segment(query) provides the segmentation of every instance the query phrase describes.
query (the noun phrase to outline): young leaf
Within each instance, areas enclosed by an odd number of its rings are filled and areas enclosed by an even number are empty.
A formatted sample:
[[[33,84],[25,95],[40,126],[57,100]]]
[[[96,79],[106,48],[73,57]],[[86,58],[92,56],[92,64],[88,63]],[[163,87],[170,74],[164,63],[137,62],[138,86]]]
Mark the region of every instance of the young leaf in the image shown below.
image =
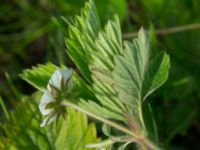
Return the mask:
[[[28,69],[24,70],[22,74],[21,73],[21,78],[26,81],[32,85],[37,89],[43,91],[45,91],[47,85],[49,80],[54,72],[58,69],[58,67],[50,63],[45,64],[47,65],[39,65],[36,67],[31,68],[33,69]]]

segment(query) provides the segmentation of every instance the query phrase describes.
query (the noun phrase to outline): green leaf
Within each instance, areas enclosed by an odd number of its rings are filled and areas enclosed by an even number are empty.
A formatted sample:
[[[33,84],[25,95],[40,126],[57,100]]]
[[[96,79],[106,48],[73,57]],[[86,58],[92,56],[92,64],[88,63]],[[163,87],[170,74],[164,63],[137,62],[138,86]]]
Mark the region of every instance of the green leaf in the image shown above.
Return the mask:
[[[144,130],[145,128],[142,112],[142,101],[151,93],[165,82],[168,76],[168,72],[170,64],[169,63],[169,57],[167,54],[159,55],[151,60],[150,54],[149,39],[147,33],[142,29],[138,32],[138,37],[131,42],[125,42],[125,49],[123,54],[115,57],[115,62],[116,66],[113,72],[113,76],[115,81],[114,89],[117,91],[119,99],[125,103],[130,109],[135,120],[139,126],[142,125]]]
[[[39,65],[36,67],[32,67],[32,69],[28,69],[24,70],[22,74],[21,73],[21,78],[26,81],[32,85],[37,89],[43,91],[45,91],[47,85],[49,80],[54,72],[58,69],[58,67],[50,63],[45,64],[47,65]]]
[[[54,72],[60,68],[50,63],[49,63],[45,65],[39,65],[36,67],[31,68],[33,69],[27,69],[23,71],[23,74],[21,74],[22,79],[23,79],[32,85],[39,90],[44,92],[45,90],[46,92],[47,85]],[[81,79],[75,71],[73,71],[73,79],[75,83],[74,89],[72,95],[70,96],[74,98],[72,99],[76,99],[77,97],[86,98],[90,98],[95,99],[94,95],[91,90],[87,85],[84,80]],[[62,66],[62,68],[67,68],[64,66]]]
[[[112,75],[112,71],[114,68],[114,55],[122,53],[123,49],[122,45],[121,34],[120,26],[118,17],[114,16],[112,20],[109,20],[105,27],[103,31],[99,32],[98,36],[94,42],[92,47],[96,48],[94,50],[90,52],[91,58],[91,60],[89,66],[92,75],[92,86],[99,103],[105,108],[103,109],[108,109],[108,111],[113,112],[110,114],[115,114],[119,116],[119,117],[104,116],[110,118],[118,120],[126,120],[123,114],[123,111],[127,111],[123,104],[117,97],[117,93],[114,91],[113,86],[114,81]]]
[[[80,16],[76,16],[76,19],[74,23],[69,25],[69,37],[71,38],[66,39],[66,44],[68,48],[68,54],[77,66],[81,73],[88,81],[89,83],[91,80],[91,75],[88,64],[89,64],[90,59],[90,55],[87,50],[88,50],[85,44],[86,41],[88,45],[93,43],[93,41],[97,35],[100,29],[100,22],[99,18],[97,14],[96,8],[92,0],[90,0],[90,1],[86,3],[84,9],[82,9],[81,14]]]
[[[115,62],[116,66],[113,72],[113,76],[115,81],[114,89],[118,92],[118,95],[120,100],[127,104],[131,104],[132,109],[136,110],[137,108],[138,110],[138,105],[141,98],[141,92],[143,84],[144,77],[146,72],[145,72],[148,66],[150,54],[149,47],[148,39],[143,29],[141,29],[138,34],[138,38],[134,39],[132,43],[130,42],[125,42],[125,48],[124,53],[123,55],[119,55],[115,57]]]
[[[60,150],[76,150],[78,149],[83,150],[87,150],[86,145],[91,143],[98,142],[95,125],[93,124],[89,124],[87,120],[86,116],[72,109],[68,108],[67,110],[68,114],[67,114],[66,118],[60,117],[58,121],[51,125],[45,128],[40,128],[40,124],[42,121],[42,117],[39,112],[38,107],[38,101],[41,96],[41,92],[38,92],[29,97],[24,97],[16,107],[11,113],[12,121],[6,122],[1,122],[0,125],[6,134],[6,138],[2,133],[0,136],[1,141],[0,142],[0,147],[4,150],[28,150],[26,149],[43,150],[51,149]]]
[[[168,77],[168,73],[170,66],[170,62],[169,55],[163,52],[164,53],[159,54],[150,62],[149,66],[150,66],[146,72],[144,81],[143,92],[143,96],[142,96],[144,100],[146,100],[144,99],[158,88],[166,81]]]
[[[102,111],[106,114],[105,118],[111,118],[119,120],[125,120],[123,116],[123,109],[125,109],[123,105],[117,98],[117,93],[113,89],[111,84],[113,80],[111,71],[113,70],[114,64],[114,54],[118,54],[123,51],[122,45],[120,25],[118,17],[114,16],[112,20],[108,21],[103,31],[100,31],[100,27],[99,18],[96,12],[96,9],[93,1],[89,1],[89,3],[86,3],[85,7],[82,11],[81,15],[76,17],[75,23],[69,27],[69,39],[67,39],[68,53],[74,62],[80,70],[81,73],[85,78],[91,86],[97,99],[88,99],[95,102],[95,108],[90,107],[91,103],[84,103],[83,106],[90,108],[94,111],[101,115],[104,114],[100,111]],[[113,117],[117,115],[119,117]],[[98,107],[98,109],[94,109]]]
[[[138,37],[131,42],[127,41],[123,43],[121,37],[121,33],[119,20],[117,16],[115,16],[110,20],[107,23],[103,29],[97,28],[95,19],[99,20],[96,14],[96,9],[91,0],[81,12],[86,12],[85,15],[77,16],[74,24],[70,26],[69,39],[66,40],[69,48],[69,54],[74,62],[79,68],[81,73],[87,81],[88,85],[96,97],[93,99],[88,98],[84,99],[80,98],[79,106],[67,104],[66,105],[72,106],[97,119],[119,129],[128,134],[131,133],[112,120],[121,121],[135,132],[139,136],[148,137],[142,112],[142,100],[157,88],[163,84],[167,77],[169,66],[169,59],[167,55],[160,60],[152,59],[151,61],[149,45],[149,39],[146,32],[142,29],[138,32]],[[91,18],[90,14],[94,14],[96,18],[92,21],[87,21]],[[153,143],[149,143],[148,147],[153,149],[156,147]],[[87,11],[89,7],[91,11]],[[146,147],[144,144],[140,146]],[[86,22],[82,21],[86,19]],[[77,107],[82,107],[81,109]]]
[[[88,125],[87,119],[85,115],[81,114],[81,113],[69,108],[67,111],[67,115],[68,114],[66,121],[61,118],[62,120],[58,125],[59,130],[57,138],[55,144],[57,150],[64,150],[68,149],[73,150],[81,149],[82,150],[87,150],[86,145],[92,143],[92,142],[96,142],[98,141],[96,138],[96,130],[94,124],[92,124]]]
[[[105,107],[103,107],[97,103],[92,101],[93,100],[87,100],[89,101],[83,100],[81,100],[79,105],[86,110],[95,114],[103,117],[104,118],[112,118],[118,120],[123,120],[124,122],[125,118],[122,115],[112,111],[113,110],[110,110]]]
[[[36,93],[32,95],[34,96],[27,97],[23,97],[15,108],[11,113],[11,121],[7,122],[3,122],[2,121],[1,126],[3,130],[6,134],[6,138],[4,135],[0,135],[2,139],[3,143],[3,149],[8,150],[20,150],[33,149],[37,150],[44,149],[51,149],[51,145],[48,143],[48,139],[46,138],[44,129],[40,128],[40,124],[42,120],[42,118],[39,113],[38,106],[37,102],[42,93]]]
[[[149,39],[145,31],[141,29],[138,34],[138,38],[136,38],[131,42],[125,42],[123,47],[119,20],[117,16],[115,16],[106,23],[104,30],[100,30],[100,25],[98,28],[95,20],[99,20],[96,14],[96,9],[93,2],[91,0],[82,11],[81,16],[77,16],[74,25],[71,25],[69,29],[70,33],[70,37],[67,41],[69,48],[69,54],[72,58],[86,79],[88,79],[91,86],[97,99],[90,99],[87,101],[81,101],[83,107],[88,109],[103,117],[118,120],[125,121],[127,117],[124,113],[129,112],[136,116],[135,120],[141,120],[136,122],[142,123],[142,99],[152,92],[162,84],[163,84],[167,77],[169,67],[168,63],[169,59],[166,54],[162,61],[156,59],[151,64],[150,56]],[[91,15],[95,16],[94,22],[90,21]],[[152,73],[150,74],[151,71],[157,71]],[[150,83],[149,79],[152,80]],[[156,70],[155,68],[159,66]]]

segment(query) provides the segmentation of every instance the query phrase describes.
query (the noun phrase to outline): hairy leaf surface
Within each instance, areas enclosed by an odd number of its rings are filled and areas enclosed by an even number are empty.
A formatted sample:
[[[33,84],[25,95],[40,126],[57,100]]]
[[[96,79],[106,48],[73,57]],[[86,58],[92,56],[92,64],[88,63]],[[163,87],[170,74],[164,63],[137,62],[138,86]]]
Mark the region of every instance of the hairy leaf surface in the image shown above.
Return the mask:
[[[77,16],[74,24],[69,27],[69,38],[67,42],[69,49],[69,54],[79,68],[84,77],[87,79],[92,88],[97,99],[97,101],[93,99],[89,99],[83,102],[83,99],[81,102],[84,108],[90,108],[91,111],[104,117],[117,120],[126,120],[127,116],[126,112],[135,115],[137,120],[142,118],[141,110],[142,100],[146,98],[151,93],[165,82],[168,75],[169,59],[166,53],[162,56],[158,56],[154,59],[151,59],[148,34],[142,29],[138,32],[138,37],[131,42],[125,41],[123,45],[121,37],[121,33],[119,20],[117,16],[114,16],[111,20],[110,19],[102,30],[101,28],[95,6],[91,0],[89,3],[87,3],[80,16]],[[94,17],[92,22],[90,17]]]
[[[91,0],[85,6],[80,16],[76,16],[76,20],[75,20],[73,25],[70,25],[69,30],[69,39],[67,39],[68,53],[75,63],[80,70],[81,73],[88,82],[92,88],[97,99],[87,99],[93,101],[88,103],[85,101],[82,106],[90,108],[99,114],[104,117],[109,118],[120,120],[124,120],[123,114],[124,106],[117,98],[117,93],[113,90],[112,83],[113,85],[112,71],[114,67],[114,55],[121,53],[123,49],[122,46],[121,33],[119,20],[117,16],[114,16],[112,20],[108,21],[108,22],[105,26],[104,30],[100,30],[101,28],[95,6]],[[94,107],[90,107],[91,103],[95,105]],[[119,117],[113,117],[117,115]],[[93,17],[93,20],[90,18]]]
[[[138,121],[138,124],[143,124],[144,128],[144,123],[142,113],[142,102],[146,97],[163,84],[166,80],[168,76],[168,72],[170,64],[169,61],[169,56],[165,53],[160,54],[155,57],[151,57],[150,52],[149,39],[147,33],[142,29],[138,32],[138,37],[131,42],[125,42],[125,47],[123,55],[117,55],[114,60],[115,60],[115,68],[113,72],[113,76],[115,81],[114,89],[118,92],[118,98],[122,101],[128,106],[132,113],[134,120]]]

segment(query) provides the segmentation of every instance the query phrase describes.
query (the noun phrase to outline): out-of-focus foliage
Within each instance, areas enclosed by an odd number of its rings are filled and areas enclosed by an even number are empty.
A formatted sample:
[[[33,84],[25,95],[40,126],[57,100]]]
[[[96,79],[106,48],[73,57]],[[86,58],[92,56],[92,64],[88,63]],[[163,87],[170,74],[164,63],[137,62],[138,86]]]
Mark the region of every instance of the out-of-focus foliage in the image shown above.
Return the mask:
[[[87,150],[86,145],[92,143],[99,141],[96,137],[96,129],[94,124],[88,124],[86,116],[72,109],[68,108],[67,111],[67,117],[61,116],[57,121],[57,122],[45,128],[41,128],[40,126],[42,119],[42,117],[39,112],[38,105],[38,101],[41,97],[41,93],[37,92],[30,96],[25,96],[22,98],[20,103],[16,106],[14,111],[9,113],[9,119],[3,123],[0,123],[1,131],[4,133],[0,135],[0,149],[7,150],[25,150],[29,149],[40,150],[45,150],[49,149],[56,150],[76,150],[78,149],[83,150]]]

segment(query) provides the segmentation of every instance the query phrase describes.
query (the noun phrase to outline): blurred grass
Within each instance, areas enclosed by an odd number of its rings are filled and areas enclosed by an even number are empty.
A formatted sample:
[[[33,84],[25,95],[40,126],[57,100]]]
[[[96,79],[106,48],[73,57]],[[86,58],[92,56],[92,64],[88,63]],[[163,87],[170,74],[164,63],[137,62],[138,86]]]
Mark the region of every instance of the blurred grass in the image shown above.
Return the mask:
[[[169,79],[165,85],[155,94],[151,98],[152,112],[158,125],[159,135],[163,144],[172,145],[174,149],[178,147],[180,149],[200,149],[198,141],[200,138],[200,108],[200,44],[200,29],[192,30],[173,34],[158,36],[153,31],[157,29],[174,27],[187,24],[200,23],[200,0],[172,0],[174,1],[163,0],[96,0],[98,10],[103,23],[116,12],[120,17],[123,33],[136,32],[142,25],[146,28],[151,28],[152,46],[154,52],[158,52],[161,49],[167,50],[171,57],[171,62],[172,66]],[[12,90],[12,85],[17,88],[18,93],[30,94],[34,90],[20,79],[17,74],[21,73],[23,68],[28,68],[39,63],[43,63],[50,61],[56,64],[67,64],[69,67],[73,65],[66,55],[65,51],[66,47],[64,41],[67,30],[67,25],[61,17],[62,15],[69,20],[73,15],[77,14],[84,3],[84,0],[65,0],[61,1],[57,0],[40,0],[36,1],[30,0],[1,0],[0,5],[0,96],[7,100],[4,104],[14,109],[16,101],[15,99],[19,99],[20,94],[16,94],[16,90]],[[6,80],[5,72],[8,72]],[[0,120],[3,117],[0,114]],[[8,79],[8,73],[10,76]],[[0,112],[4,111],[0,109]]]

